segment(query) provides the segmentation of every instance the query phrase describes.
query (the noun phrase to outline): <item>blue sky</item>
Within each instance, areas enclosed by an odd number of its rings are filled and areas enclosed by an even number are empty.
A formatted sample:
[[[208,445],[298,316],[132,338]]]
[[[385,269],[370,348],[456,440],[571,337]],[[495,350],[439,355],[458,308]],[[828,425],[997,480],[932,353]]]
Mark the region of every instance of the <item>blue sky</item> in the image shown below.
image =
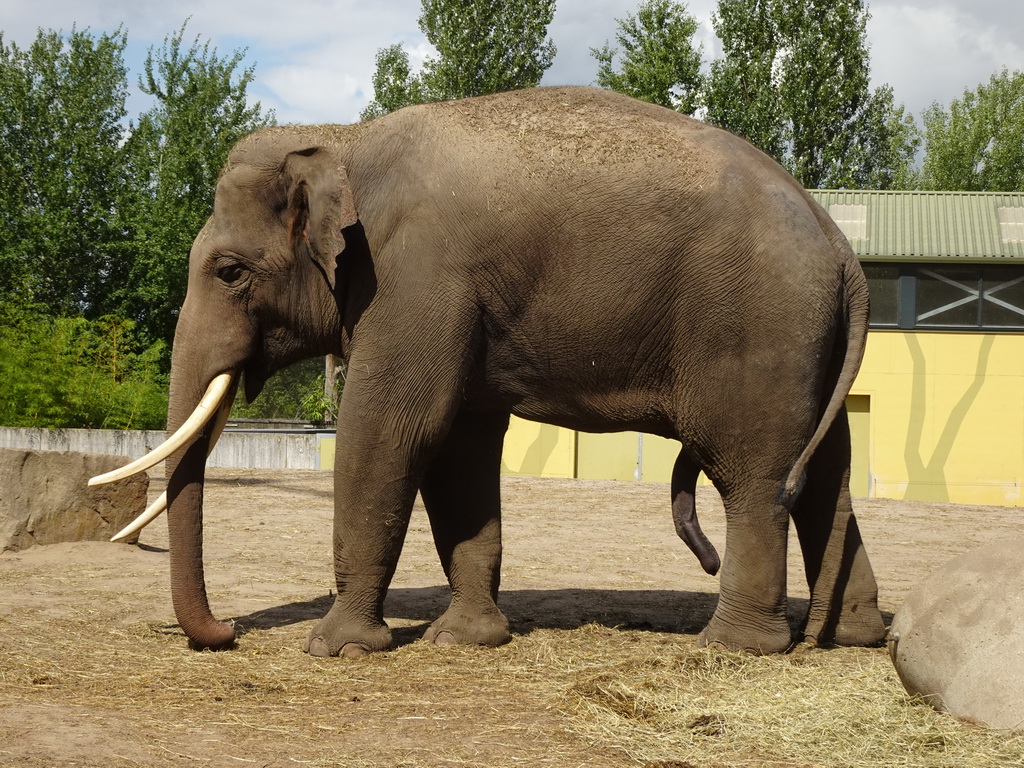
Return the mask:
[[[5,41],[25,46],[32,41],[38,28],[71,30],[72,25],[98,33],[124,26],[129,38],[128,62],[133,85],[147,51],[190,17],[187,38],[209,39],[223,56],[238,48],[247,48],[246,64],[257,64],[252,96],[276,111],[279,122],[353,122],[372,96],[371,78],[377,49],[400,41],[416,63],[430,50],[417,26],[421,0],[173,0],[1,0],[0,25]],[[947,104],[1003,67],[1024,71],[1024,3],[1012,0],[869,0],[872,77],[875,84],[890,83],[897,99],[916,115],[934,101]],[[597,67],[588,50],[614,37],[615,19],[634,12],[638,0],[558,0],[555,18],[549,30],[559,52],[543,84],[591,84]],[[710,19],[716,0],[693,0],[686,5],[701,25],[698,35],[708,58],[716,52]],[[132,113],[145,106],[136,99]]]

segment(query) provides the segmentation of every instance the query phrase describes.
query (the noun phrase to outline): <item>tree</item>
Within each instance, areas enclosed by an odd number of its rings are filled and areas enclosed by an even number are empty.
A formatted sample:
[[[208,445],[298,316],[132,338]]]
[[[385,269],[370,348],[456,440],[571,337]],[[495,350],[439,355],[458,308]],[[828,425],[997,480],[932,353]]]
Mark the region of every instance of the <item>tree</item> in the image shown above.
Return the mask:
[[[745,137],[782,163],[805,187],[879,186],[907,178],[918,140],[913,122],[893,102],[890,88],[870,90],[866,26],[868,15],[862,0],[720,0],[713,22],[723,46],[723,57],[712,63],[705,94],[708,120]],[[886,158],[886,167],[879,166],[879,158]]]
[[[372,80],[374,88],[375,98],[361,113],[361,120],[368,120],[389,113],[407,105],[424,102],[423,85],[419,77],[412,74],[408,53],[404,49],[400,43],[379,50],[376,57],[376,68]]]
[[[185,292],[189,246],[211,210],[215,182],[230,146],[243,134],[268,122],[258,104],[250,106],[245,99],[253,68],[238,72],[243,53],[221,58],[207,46],[182,47],[184,27],[147,57],[140,86],[156,103],[133,123],[126,123],[127,70],[123,58],[127,36],[121,31],[97,36],[73,29],[69,35],[43,30],[25,51],[0,39],[0,392],[0,423],[42,426],[161,426],[166,412],[166,373],[176,313]]]
[[[41,31],[27,51],[0,41],[0,302],[38,306],[50,315],[95,318],[115,312],[133,320],[150,343],[162,338],[169,348],[177,309],[184,297],[189,245],[211,210],[215,180],[232,144],[244,134],[269,122],[257,104],[250,107],[245,96],[253,68],[237,73],[243,51],[221,59],[208,45],[183,48],[184,27],[147,56],[139,87],[157,103],[126,127],[127,70],[122,59],[127,37],[122,31],[96,36],[75,29],[68,35]]]
[[[81,317],[54,317],[21,308],[15,312],[0,307],[0,392],[0,424],[10,426],[56,428],[162,429],[166,421],[167,399],[167,375],[161,372],[162,342],[147,346],[138,335],[133,322],[113,316],[104,316],[91,321]]]
[[[921,183],[924,188],[963,191],[1024,191],[1024,73],[1018,71],[1010,72],[1004,68],[1001,72],[993,74],[987,84],[981,84],[974,90],[965,90],[962,98],[953,101],[947,110],[934,103],[924,113],[925,155],[923,162]]]
[[[722,44],[723,56],[711,63],[704,96],[707,120],[745,138],[771,156],[781,161],[785,153],[786,143],[782,105],[779,98],[779,80],[775,62],[781,43],[778,2],[774,0],[720,0],[717,13],[712,18],[714,28]]]
[[[192,241],[210,215],[217,178],[233,144],[245,135],[272,122],[274,113],[264,114],[260,103],[248,104],[247,89],[253,78],[253,66],[238,72],[245,51],[222,57],[206,43],[200,46],[198,37],[187,50],[183,46],[185,26],[166,38],[160,50],[149,50],[139,82],[140,89],[155,100],[155,104],[132,125],[124,149],[132,183],[121,203],[118,220],[126,233],[119,270],[127,276],[115,296],[120,313],[138,322],[150,339],[172,342],[177,312],[184,299],[189,251]]]
[[[554,43],[545,37],[555,9],[555,0],[530,0],[518,3],[508,3],[495,0],[423,0],[419,26],[438,53],[437,58],[428,58],[424,65],[423,82],[431,100],[453,99],[494,93],[537,85],[553,61],[556,51]]]
[[[108,312],[113,244],[118,234],[109,227],[110,212],[115,208],[123,180],[120,146],[126,112],[127,76],[122,56],[127,39],[122,31],[97,37],[74,29],[66,38],[58,32],[40,32],[27,50],[5,45],[0,35],[0,302],[39,304],[52,314],[98,316]]]
[[[439,55],[427,58],[420,73],[412,75],[407,54],[400,44],[379,50],[374,78],[375,98],[363,113],[364,118],[379,116],[409,104],[476,96],[537,85],[552,62],[556,51],[553,41],[544,38],[554,13],[554,0],[525,0],[519,3],[507,3],[496,0],[423,0],[419,26]]]
[[[246,403],[242,396],[237,397],[232,408],[232,417],[257,420],[276,419],[306,420],[316,422],[330,421],[333,413],[328,412],[337,405],[337,398],[328,398],[325,393],[325,358],[312,358],[297,362],[275,373],[266,383],[258,398],[253,403]],[[340,398],[340,387],[336,392]]]
[[[596,81],[598,85],[647,101],[690,114],[697,108],[701,79],[702,48],[692,44],[698,26],[695,18],[687,12],[685,5],[667,0],[644,0],[637,9],[636,15],[617,20],[616,40],[623,50],[619,72],[613,66],[618,50],[607,43],[601,48],[591,48],[591,53],[599,65]]]
[[[898,190],[918,188],[919,174],[913,163],[921,143],[920,131],[912,115],[907,112],[903,105],[895,105],[892,87],[884,84],[872,93],[863,112],[859,130],[845,162],[842,166],[846,175],[836,176],[833,186],[844,188]]]

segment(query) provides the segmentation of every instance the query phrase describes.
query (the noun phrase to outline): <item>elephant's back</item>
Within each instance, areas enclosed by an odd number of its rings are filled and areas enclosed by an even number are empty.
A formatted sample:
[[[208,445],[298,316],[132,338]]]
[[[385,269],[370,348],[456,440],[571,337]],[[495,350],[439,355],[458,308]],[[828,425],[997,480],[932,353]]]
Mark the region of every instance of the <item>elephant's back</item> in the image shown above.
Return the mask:
[[[547,268],[591,271],[609,248],[617,268],[663,270],[667,262],[687,270],[747,269],[751,260],[767,262],[760,269],[781,271],[780,257],[790,269],[803,270],[800,259],[818,260],[825,254],[837,276],[841,267],[805,192],[781,166],[739,137],[674,111],[607,90],[576,86],[535,88],[467,99],[408,107],[378,119],[361,138],[350,172],[362,197],[385,218],[411,211],[440,210],[451,230],[455,222],[474,258],[480,258],[481,244],[500,253],[545,252],[559,255],[559,263]],[[685,258],[689,250],[703,255],[700,259]]]
[[[425,123],[448,146],[457,147],[460,154],[474,156],[486,155],[505,168],[505,173],[521,173],[549,182],[619,172],[634,174],[646,167],[684,167],[695,175],[714,163],[716,153],[707,151],[709,141],[719,141],[723,132],[681,114],[610,91],[586,87],[544,87],[503,93],[470,99],[421,106],[410,109],[407,117]]]
[[[577,160],[607,166],[630,162],[667,161],[692,152],[694,143],[688,140],[708,129],[704,124],[675,112],[609,91],[584,87],[554,87],[523,90],[447,104],[448,119],[459,124],[467,134],[480,136],[482,140],[508,144],[535,158],[539,165],[568,166]]]
[[[738,136],[677,112],[604,89],[574,86],[534,88],[467,99],[408,107],[381,119],[371,157],[393,157],[406,187],[426,193],[441,187],[473,192],[494,204],[489,211],[537,208],[537,202],[554,212],[578,204],[592,214],[604,208],[608,214],[624,205],[648,219],[662,213],[679,221],[679,214],[696,209],[723,219],[745,219],[750,212],[727,209],[761,204],[772,207],[785,197],[783,216],[791,217],[793,207],[800,208],[810,227],[818,228],[801,187],[772,159]]]

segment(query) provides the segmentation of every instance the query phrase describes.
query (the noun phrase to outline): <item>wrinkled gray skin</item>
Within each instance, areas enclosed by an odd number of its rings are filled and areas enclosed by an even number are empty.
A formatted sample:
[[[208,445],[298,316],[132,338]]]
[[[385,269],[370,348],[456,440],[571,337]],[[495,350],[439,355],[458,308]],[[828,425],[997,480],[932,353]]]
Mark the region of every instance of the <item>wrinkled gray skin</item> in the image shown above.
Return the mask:
[[[728,527],[718,607],[700,639],[703,644],[762,652],[784,651],[793,641],[786,620],[786,549],[789,516],[796,522],[812,596],[804,636],[822,642],[872,645],[884,637],[874,578],[853,517],[848,489],[849,435],[843,402],[863,353],[867,319],[867,284],[846,242],[831,220],[779,166],[744,141],[676,113],[606,91],[559,87],[413,107],[362,125],[267,129],[238,143],[217,187],[214,213],[192,248],[187,296],[175,335],[169,429],[181,424],[215,374],[242,369],[249,399],[275,370],[302,358],[334,352],[349,363],[338,426],[334,542],[337,601],[305,643],[311,655],[359,655],[391,646],[381,607],[394,572],[417,490],[421,493],[453,595],[451,606],[426,632],[432,642],[498,644],[509,640],[508,623],[496,605],[500,558],[499,457],[510,414],[585,431],[640,430],[681,441],[671,494],[675,526],[710,573],[719,567],[718,555],[700,531],[693,508],[694,479],[702,468],[723,495]],[[212,618],[206,597],[202,563],[202,494],[206,435],[170,463],[169,493],[173,598],[179,622],[195,647],[230,647],[234,630]]]

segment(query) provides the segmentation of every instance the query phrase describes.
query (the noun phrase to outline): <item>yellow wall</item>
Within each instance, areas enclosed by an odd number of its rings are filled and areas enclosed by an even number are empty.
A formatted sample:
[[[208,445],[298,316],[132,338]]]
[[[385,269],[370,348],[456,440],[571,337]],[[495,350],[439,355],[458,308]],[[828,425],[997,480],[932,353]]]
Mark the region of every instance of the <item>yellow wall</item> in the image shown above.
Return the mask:
[[[641,435],[635,432],[600,434],[577,433],[577,477],[588,479],[611,479],[627,481],[637,480],[666,482],[670,480],[674,462],[679,451],[678,442],[647,434]]]
[[[870,397],[870,473],[873,497],[1013,506],[1020,504],[1024,465],[1024,335],[882,332],[870,332],[865,359],[852,392]]]
[[[320,435],[317,444],[317,448],[319,456],[318,465],[320,469],[332,469],[335,462],[336,436]]]
[[[864,361],[848,402],[852,441],[851,492],[858,496],[1009,506],[1021,505],[1021,487],[1024,482],[1024,335],[871,331]],[[502,463],[503,474],[669,482],[679,443],[647,434],[641,438],[637,433],[589,434],[512,418],[505,442]],[[326,468],[333,464],[333,437],[321,441],[321,465]]]
[[[569,478],[575,477],[576,455],[576,435],[572,431],[550,425],[526,421],[513,417],[504,444],[501,469],[503,474]]]

